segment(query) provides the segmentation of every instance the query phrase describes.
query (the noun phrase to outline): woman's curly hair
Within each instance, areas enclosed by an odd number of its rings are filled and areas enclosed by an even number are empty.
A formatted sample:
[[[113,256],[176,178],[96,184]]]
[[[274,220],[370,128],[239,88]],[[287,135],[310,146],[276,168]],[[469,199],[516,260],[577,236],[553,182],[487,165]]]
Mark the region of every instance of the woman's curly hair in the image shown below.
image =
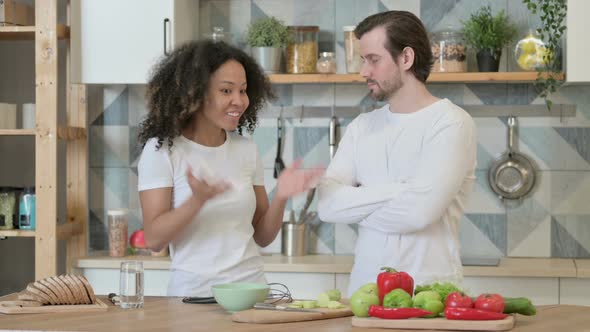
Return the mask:
[[[255,61],[244,52],[223,42],[214,42],[210,40],[202,40],[187,43],[177,48],[155,66],[148,84],[146,94],[148,102],[149,113],[140,125],[138,139],[142,148],[149,139],[154,137],[158,139],[157,147],[159,150],[165,139],[171,149],[174,139],[181,134],[182,130],[190,121],[194,113],[198,111],[206,96],[211,76],[225,63],[231,59],[241,63],[245,70],[247,85],[246,91],[249,99],[249,105],[240,119],[237,130],[241,135],[244,129],[252,134],[257,124],[259,110],[264,106],[265,101],[274,97],[270,84],[263,71]]]

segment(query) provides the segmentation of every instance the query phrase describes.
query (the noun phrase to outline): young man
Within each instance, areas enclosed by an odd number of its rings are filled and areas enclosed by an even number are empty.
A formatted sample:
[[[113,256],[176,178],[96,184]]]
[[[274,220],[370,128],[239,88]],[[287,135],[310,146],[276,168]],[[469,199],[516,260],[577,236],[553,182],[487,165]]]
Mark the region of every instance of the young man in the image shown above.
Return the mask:
[[[466,112],[446,99],[439,99],[430,94],[425,85],[432,63],[432,55],[426,31],[420,20],[412,13],[401,11],[390,11],[369,16],[356,27],[355,34],[360,40],[360,47],[363,63],[361,74],[366,79],[371,95],[379,101],[389,101],[384,107],[357,117],[347,128],[346,132],[319,188],[318,212],[322,221],[338,223],[358,223],[358,236],[355,253],[355,259],[348,291],[348,296],[365,283],[375,282],[381,267],[388,266],[413,275],[416,285],[441,280],[459,282],[462,278],[462,266],[460,262],[458,228],[468,194],[471,190],[475,179],[476,155],[476,137],[474,121]]]

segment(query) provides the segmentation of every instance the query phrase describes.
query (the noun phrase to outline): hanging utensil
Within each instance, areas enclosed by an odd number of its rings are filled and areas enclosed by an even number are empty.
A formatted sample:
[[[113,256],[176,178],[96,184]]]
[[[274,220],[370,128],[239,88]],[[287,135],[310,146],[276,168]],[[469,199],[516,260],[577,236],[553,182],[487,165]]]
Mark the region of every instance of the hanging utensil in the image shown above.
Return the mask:
[[[285,168],[285,165],[282,159],[282,128],[283,130],[282,123],[282,109],[281,107],[281,112],[277,120],[277,154],[275,159],[273,176],[274,176],[275,180]]]
[[[535,168],[533,162],[523,154],[519,153],[515,147],[516,141],[515,127],[517,126],[517,118],[511,115],[508,119],[508,151],[494,161],[489,170],[488,176],[488,180],[492,190],[498,195],[500,199],[521,199],[531,192],[535,183]]]
[[[332,160],[334,156],[336,151],[337,139],[337,134],[338,120],[336,116],[332,114],[329,125],[329,144],[330,160]]]

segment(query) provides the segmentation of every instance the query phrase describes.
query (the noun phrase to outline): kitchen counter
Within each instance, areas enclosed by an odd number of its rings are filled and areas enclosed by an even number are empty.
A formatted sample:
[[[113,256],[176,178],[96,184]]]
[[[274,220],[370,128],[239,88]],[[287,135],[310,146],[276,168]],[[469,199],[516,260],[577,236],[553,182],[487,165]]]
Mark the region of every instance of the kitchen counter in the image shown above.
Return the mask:
[[[351,327],[351,317],[301,322],[274,324],[248,324],[232,322],[230,315],[217,305],[205,305],[183,304],[179,298],[155,297],[146,297],[144,309],[136,309],[124,310],[109,304],[108,311],[87,313],[56,313],[46,314],[0,315],[0,331],[22,329],[38,331],[56,330],[79,331],[182,331],[186,330],[195,331],[253,331],[257,332],[274,331],[288,332],[304,330],[322,332],[344,331],[373,332],[377,329],[357,328]],[[517,316],[516,325],[512,332],[547,332],[551,331],[570,332],[588,331],[587,327],[590,326],[590,307],[556,305],[539,307],[537,316],[529,317]]]
[[[464,266],[464,276],[516,277],[553,277],[590,278],[590,260],[580,260],[553,258],[501,258],[499,266]],[[263,256],[265,272],[289,272],[312,273],[350,273],[353,263],[353,256],[325,255],[309,255],[297,257],[289,257],[278,254]],[[105,256],[93,256],[77,259],[75,267],[81,269],[119,269],[121,261],[130,260],[143,260],[145,269],[162,270],[168,270],[170,266],[170,257],[131,256],[120,258],[116,258]]]
[[[590,278],[590,259],[575,259],[574,262],[576,266],[577,274],[577,278]]]

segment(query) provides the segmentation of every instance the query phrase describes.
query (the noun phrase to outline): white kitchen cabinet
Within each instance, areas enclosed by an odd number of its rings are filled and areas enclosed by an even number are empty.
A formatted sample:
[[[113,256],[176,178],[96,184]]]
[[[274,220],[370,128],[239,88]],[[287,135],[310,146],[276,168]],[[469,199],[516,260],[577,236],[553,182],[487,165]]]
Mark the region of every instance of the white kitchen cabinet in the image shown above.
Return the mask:
[[[588,37],[588,18],[587,16],[590,11],[590,1],[586,0],[568,0],[566,40],[566,81],[569,83],[586,83],[590,82],[590,62],[588,57],[590,53],[590,43]]]
[[[92,286],[96,295],[107,295],[110,293],[114,293],[119,294],[120,269],[84,269],[76,272],[84,275],[88,280]],[[170,276],[170,272],[167,270],[152,270],[146,269],[144,272],[144,296],[166,296],[167,292],[167,288]]]
[[[560,298],[560,304],[575,305],[579,305],[590,306],[590,279],[586,278],[560,278],[560,290],[559,294]]]
[[[463,286],[466,292],[472,296],[476,296],[483,293],[498,293],[505,296],[512,297],[524,297],[528,298],[536,305],[559,304],[559,278],[521,277],[464,277]]]
[[[71,0],[71,79],[73,83],[98,84],[143,84],[147,82],[151,68],[160,58],[182,43],[196,38],[198,23],[198,0]]]
[[[333,273],[313,273],[269,272],[265,272],[268,283],[280,283],[288,287],[291,294],[294,299],[306,299],[315,300],[320,293],[335,288],[335,279]],[[277,289],[284,289],[281,287],[277,287]]]
[[[335,288],[340,290],[341,291],[342,297],[349,298],[348,293],[349,279],[350,281],[350,274],[346,273],[339,273],[335,274]]]

